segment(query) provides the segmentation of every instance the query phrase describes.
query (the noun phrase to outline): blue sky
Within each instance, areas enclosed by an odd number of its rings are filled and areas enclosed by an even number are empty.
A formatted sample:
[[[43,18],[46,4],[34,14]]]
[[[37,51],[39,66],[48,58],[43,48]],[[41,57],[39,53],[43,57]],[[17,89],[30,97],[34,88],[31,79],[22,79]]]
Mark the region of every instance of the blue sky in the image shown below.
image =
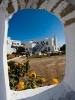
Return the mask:
[[[57,36],[58,42],[61,47],[65,42],[65,35],[61,21],[55,16],[52,14],[46,11],[42,10],[26,9],[25,10],[21,10],[14,14],[12,18],[10,19],[9,23],[8,36],[12,38],[10,39],[18,40],[22,41],[24,43],[28,41],[35,40],[37,40],[45,38],[53,38],[55,34]]]

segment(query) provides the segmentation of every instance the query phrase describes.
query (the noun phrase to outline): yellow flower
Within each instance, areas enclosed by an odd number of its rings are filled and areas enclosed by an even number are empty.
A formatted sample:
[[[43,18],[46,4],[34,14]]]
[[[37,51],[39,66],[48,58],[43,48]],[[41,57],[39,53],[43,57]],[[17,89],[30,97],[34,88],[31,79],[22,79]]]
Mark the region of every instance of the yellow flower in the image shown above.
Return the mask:
[[[8,70],[10,70],[10,66],[8,66]]]
[[[36,74],[33,70],[30,74],[30,77],[32,77],[36,79]]]
[[[18,88],[22,90],[23,89],[25,88],[24,82],[19,82],[18,84]]]
[[[16,61],[14,64],[15,67],[19,65],[18,64]]]
[[[24,63],[20,63],[20,66],[24,66]]]
[[[35,86],[34,84],[33,88],[37,88],[36,84]]]
[[[58,84],[58,80],[55,78],[51,80],[50,83],[51,85]]]
[[[46,81],[46,78],[42,78],[41,81],[43,83],[47,82]]]

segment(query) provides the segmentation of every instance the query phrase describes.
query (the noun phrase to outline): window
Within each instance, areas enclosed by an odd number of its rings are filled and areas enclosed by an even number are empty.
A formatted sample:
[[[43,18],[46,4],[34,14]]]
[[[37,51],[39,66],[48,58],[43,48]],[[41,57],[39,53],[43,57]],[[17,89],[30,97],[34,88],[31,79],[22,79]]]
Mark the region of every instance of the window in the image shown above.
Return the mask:
[[[41,43],[42,45],[42,40]]]
[[[16,44],[19,45],[19,43]]]
[[[17,44],[12,42],[12,45],[16,45]]]
[[[25,49],[28,50],[28,48]]]
[[[48,45],[48,41],[47,40],[46,45]]]

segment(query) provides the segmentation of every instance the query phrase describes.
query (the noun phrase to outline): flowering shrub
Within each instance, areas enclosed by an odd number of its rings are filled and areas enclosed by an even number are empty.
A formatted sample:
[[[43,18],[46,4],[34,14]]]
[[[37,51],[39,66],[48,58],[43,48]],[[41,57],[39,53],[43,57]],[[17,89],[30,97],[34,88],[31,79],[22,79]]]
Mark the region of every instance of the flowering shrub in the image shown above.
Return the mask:
[[[25,83],[25,89],[33,89],[38,87],[42,87],[46,81],[42,82],[41,83],[41,79],[45,79],[46,80],[45,78],[42,78],[35,73],[37,72],[32,71],[31,73],[30,71],[29,78]]]
[[[42,77],[37,74],[35,74],[37,73],[33,71],[29,73],[28,78],[25,82],[22,78],[28,71],[30,67],[29,62],[29,60],[23,63],[20,63],[13,61],[8,62],[8,72],[9,78],[10,88],[16,90],[21,90],[30,89],[34,89],[40,87],[45,86],[46,81],[47,82],[46,78]],[[55,78],[51,80],[49,85],[51,85],[58,84],[58,80]]]
[[[9,81],[10,87],[11,89],[17,85],[19,81],[20,78],[24,76],[24,75],[28,70],[29,69],[29,64],[27,65],[28,64],[25,64],[29,62],[24,63],[19,63],[14,61],[10,61],[9,63],[8,61],[8,69]]]

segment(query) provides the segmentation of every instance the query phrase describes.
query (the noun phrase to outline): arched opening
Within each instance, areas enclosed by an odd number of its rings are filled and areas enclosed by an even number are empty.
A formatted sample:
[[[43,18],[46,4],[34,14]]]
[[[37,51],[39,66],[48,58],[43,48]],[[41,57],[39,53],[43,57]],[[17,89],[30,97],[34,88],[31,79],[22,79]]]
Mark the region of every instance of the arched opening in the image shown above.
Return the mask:
[[[26,10],[22,10],[14,14],[12,18],[10,19],[9,24],[8,37],[11,37],[9,38],[8,39],[7,50],[8,58],[13,55],[16,59],[11,59],[14,61],[12,62],[8,62],[9,70],[9,74],[10,88],[13,90],[21,90],[18,88],[18,84],[21,82],[24,82],[25,88],[22,90],[30,89],[34,89],[34,86],[39,87],[57,84],[63,81],[65,70],[65,47],[64,50],[62,49],[65,42],[63,26],[60,20],[54,15],[49,12],[43,10],[27,9]],[[13,50],[16,46],[17,48],[22,45],[20,44],[26,44],[22,46],[26,47],[25,48],[25,52],[27,53],[28,52],[32,55],[28,58],[21,55],[19,55],[23,57],[16,58],[17,56],[23,52],[19,52],[19,53],[12,50],[12,48]],[[29,59],[30,63],[29,66],[31,67],[29,68],[26,73],[26,64],[25,67],[25,71],[23,68],[24,67],[19,65],[22,63],[24,64],[24,62],[28,61]],[[31,76],[30,78],[30,73],[33,73],[31,72],[35,72],[34,74],[36,75],[36,79],[33,79]],[[19,63],[18,64],[16,69],[14,65],[15,62]],[[53,80],[53,78],[56,82],[54,83],[53,81],[51,84],[51,80]],[[42,81],[44,82],[41,81],[44,77],[45,81],[46,82]],[[18,77],[18,73],[21,74],[23,74],[23,76],[19,75]],[[16,71],[17,70],[20,70],[22,70],[17,72],[16,74]],[[13,77],[13,73],[15,73],[14,75]],[[20,69],[20,66],[22,68]],[[16,44],[18,43],[19,45]],[[12,65],[10,64],[13,63]],[[15,77],[17,76],[18,78]],[[10,58],[9,60],[11,60]],[[19,69],[17,68],[19,67]],[[26,54],[25,55],[26,57]],[[16,54],[16,57],[15,56]],[[15,71],[12,71],[13,70]]]
[[[64,92],[65,93],[65,97],[67,97],[66,93],[73,91],[71,90],[75,91],[75,80],[74,76],[75,76],[74,72],[75,68],[75,60],[74,62],[75,56],[75,52],[74,54],[75,48],[74,42],[75,40],[75,36],[74,32],[75,26],[75,7],[74,9],[75,2],[70,0],[55,0],[57,1],[50,0],[46,1],[44,0],[40,1],[36,0],[36,2],[32,1],[31,3],[29,0],[24,0],[24,2],[22,2],[19,0],[17,0],[21,2],[13,1],[13,4],[8,5],[8,1],[1,0],[0,3],[1,7],[0,14],[1,15],[0,18],[1,25],[0,30],[1,31],[0,38],[1,42],[0,43],[1,48],[0,51],[1,58],[0,63],[2,67],[1,66],[1,71],[0,75],[1,79],[1,84],[0,86],[1,90],[0,92],[1,96],[0,96],[2,100],[11,98],[8,96],[14,97],[12,98],[20,99],[22,100],[21,95],[25,100],[25,98],[33,96],[35,97],[31,97],[34,99],[36,98],[36,96],[34,96],[34,95],[38,94],[39,100],[43,99],[47,99],[47,97],[46,97],[49,92],[50,96],[50,98],[48,95],[48,99],[54,98],[54,97],[58,99],[58,98],[63,96]],[[9,85],[7,81],[8,80],[7,67],[6,69],[7,64],[6,55],[6,41],[7,37],[8,21],[9,17],[8,16],[20,9],[27,8],[25,7],[41,9],[47,9],[45,10],[50,11],[52,12],[59,17],[64,25],[65,30],[66,42],[67,46],[66,47],[66,66],[65,77],[62,83],[59,85],[51,89],[50,89],[49,88],[51,87],[43,88],[40,90],[42,93],[42,90],[43,92],[44,90],[45,92],[45,96],[44,93],[42,95],[40,94],[38,89],[36,91],[32,90],[31,89],[32,95],[29,90],[28,92],[26,91],[20,92],[20,94],[19,96],[19,92],[13,92],[13,90],[11,95],[9,95],[10,93]],[[10,8],[15,8],[10,10],[9,10]],[[22,95],[25,93],[27,95]],[[49,90],[50,91],[45,91],[48,90],[48,88]],[[60,91],[59,93],[56,91]],[[55,94],[57,95],[55,96],[54,94]],[[39,97],[41,95],[42,97]],[[69,7],[69,11],[68,9]]]

